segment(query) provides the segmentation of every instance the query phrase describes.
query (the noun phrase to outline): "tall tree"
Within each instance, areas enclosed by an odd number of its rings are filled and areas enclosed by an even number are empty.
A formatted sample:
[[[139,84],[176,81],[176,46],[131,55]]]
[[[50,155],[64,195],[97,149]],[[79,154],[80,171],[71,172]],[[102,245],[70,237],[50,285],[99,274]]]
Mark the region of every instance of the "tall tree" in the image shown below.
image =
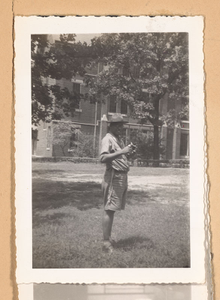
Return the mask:
[[[70,80],[77,74],[81,75],[85,75],[85,66],[89,59],[89,47],[86,43],[76,42],[74,34],[70,34],[66,35],[60,35],[60,40],[52,43],[49,42],[48,35],[32,35],[31,40],[31,56],[32,60],[31,64],[32,86],[32,123],[36,125],[38,124],[40,120],[45,121],[49,121],[52,119],[60,119],[65,115],[69,115],[77,106],[79,101],[80,95],[68,90],[67,88],[62,88],[57,84],[55,80],[59,80],[63,78]]]
[[[92,40],[92,48],[97,57],[93,62],[102,61],[105,66],[102,72],[100,72],[96,78],[87,77],[86,81],[90,88],[89,94],[91,98],[97,99],[103,95],[115,95],[118,100],[125,100],[130,107],[133,116],[143,123],[150,122],[154,128],[154,159],[159,159],[159,128],[166,120],[170,125],[183,116],[187,117],[188,89],[189,85],[188,80],[188,35],[185,33],[123,33],[119,34],[105,34]],[[160,103],[166,99],[176,102],[180,101],[185,109],[185,113],[179,114],[175,108],[162,115],[160,112]]]

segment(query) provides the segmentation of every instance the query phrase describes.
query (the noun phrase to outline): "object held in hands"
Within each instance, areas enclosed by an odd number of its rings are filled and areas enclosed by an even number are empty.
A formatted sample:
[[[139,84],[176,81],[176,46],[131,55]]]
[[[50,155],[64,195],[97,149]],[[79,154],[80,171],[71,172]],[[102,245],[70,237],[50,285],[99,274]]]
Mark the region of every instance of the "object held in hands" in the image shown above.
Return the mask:
[[[131,147],[132,151],[136,150],[137,146],[135,145],[131,142],[128,146]]]
[[[128,146],[131,148],[132,152],[127,155],[130,155],[137,153],[136,152],[137,146],[135,145],[131,142]]]

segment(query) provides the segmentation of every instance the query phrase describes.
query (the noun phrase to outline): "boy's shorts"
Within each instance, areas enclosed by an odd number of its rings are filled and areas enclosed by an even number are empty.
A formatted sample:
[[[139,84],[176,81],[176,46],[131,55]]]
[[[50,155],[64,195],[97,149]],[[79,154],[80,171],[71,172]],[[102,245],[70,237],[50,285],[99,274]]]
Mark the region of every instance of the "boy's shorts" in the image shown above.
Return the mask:
[[[113,169],[109,169],[111,170],[106,170],[103,181],[102,182],[102,189],[104,201],[104,209],[107,210],[117,211],[118,210],[123,210],[125,207],[126,202],[127,186],[128,186],[127,181],[127,172],[120,172]]]

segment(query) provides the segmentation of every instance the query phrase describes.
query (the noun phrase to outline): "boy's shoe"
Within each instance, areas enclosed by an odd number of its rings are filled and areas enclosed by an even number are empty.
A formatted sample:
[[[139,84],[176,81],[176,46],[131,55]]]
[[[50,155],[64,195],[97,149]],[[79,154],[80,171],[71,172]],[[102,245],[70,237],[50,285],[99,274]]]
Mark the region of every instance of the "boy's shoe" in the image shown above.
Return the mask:
[[[114,246],[116,245],[116,241],[110,237],[109,240],[109,241],[113,247]]]
[[[102,251],[110,254],[113,252],[113,247],[110,241],[105,241],[103,242]]]

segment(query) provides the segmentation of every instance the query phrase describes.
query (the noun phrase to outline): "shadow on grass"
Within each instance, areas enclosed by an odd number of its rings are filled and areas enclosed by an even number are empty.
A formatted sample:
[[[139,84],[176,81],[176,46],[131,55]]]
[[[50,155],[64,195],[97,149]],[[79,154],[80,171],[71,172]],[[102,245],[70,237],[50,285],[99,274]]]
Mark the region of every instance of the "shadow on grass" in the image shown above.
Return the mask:
[[[57,226],[62,224],[62,221],[60,221],[68,215],[65,213],[54,213],[52,214],[48,214],[45,216],[33,215],[33,226],[39,226],[39,224],[44,225],[55,225]]]
[[[131,236],[131,237],[124,239],[120,240],[115,244],[114,248],[121,250],[127,251],[131,251],[133,249],[147,249],[155,247],[151,239],[150,238],[146,238],[139,236]]]
[[[146,204],[146,201],[149,201],[154,202],[154,200],[152,196],[149,192],[141,190],[128,190],[127,197],[127,204],[132,205],[142,204]]]
[[[75,207],[80,210],[86,210],[94,208],[100,208],[102,205],[102,201],[101,188],[99,183],[91,182],[59,182],[51,181],[35,180],[33,183],[32,196],[33,194],[33,209],[44,211],[48,209],[54,209],[63,207],[68,206]]]
[[[48,170],[46,168],[46,170],[44,169],[42,170],[33,170],[33,176],[36,175],[40,175],[44,176],[45,174],[52,175],[55,173],[65,173],[65,172],[64,170],[54,169],[50,170],[52,169]]]
[[[34,179],[33,184],[32,191],[33,209],[44,211],[48,209],[55,209],[67,206],[74,207],[80,210],[86,210],[94,208],[100,209],[103,204],[101,188],[101,184],[94,182],[72,182],[64,181],[60,182],[52,181],[47,181],[40,179]],[[147,192],[143,191],[131,190],[128,194],[127,204],[132,205],[146,204],[148,200],[149,201],[153,201],[152,196]]]

